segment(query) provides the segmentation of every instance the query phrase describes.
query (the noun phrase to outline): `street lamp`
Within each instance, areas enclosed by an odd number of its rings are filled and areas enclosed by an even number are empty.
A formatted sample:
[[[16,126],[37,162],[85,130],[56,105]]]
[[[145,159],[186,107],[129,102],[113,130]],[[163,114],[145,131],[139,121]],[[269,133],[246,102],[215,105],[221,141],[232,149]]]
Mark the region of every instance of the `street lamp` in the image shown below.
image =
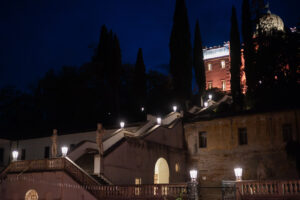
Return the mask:
[[[173,107],[173,111],[176,112],[177,110],[177,106],[175,104]]]
[[[143,112],[145,108],[143,107],[141,107],[141,111]]]
[[[123,129],[125,125],[125,122],[121,121],[120,124],[121,129]]]
[[[210,101],[211,99],[212,101],[212,94],[210,94],[208,96]]]
[[[61,146],[62,156],[65,157],[66,157],[66,156],[68,152],[68,147],[67,146],[63,146],[62,148]]]
[[[204,102],[204,107],[207,107],[208,105],[208,103],[206,102]]]
[[[161,118],[159,117],[157,117],[157,124],[160,125],[161,123]]]
[[[197,170],[193,169],[194,170],[190,170],[190,177],[192,182],[196,182],[197,176]]]
[[[242,170],[243,172],[242,168],[234,168],[234,172],[236,177],[236,181],[241,181],[242,179]]]
[[[12,155],[13,159],[12,161],[17,161],[19,152],[17,150],[13,150],[15,151],[12,151]]]

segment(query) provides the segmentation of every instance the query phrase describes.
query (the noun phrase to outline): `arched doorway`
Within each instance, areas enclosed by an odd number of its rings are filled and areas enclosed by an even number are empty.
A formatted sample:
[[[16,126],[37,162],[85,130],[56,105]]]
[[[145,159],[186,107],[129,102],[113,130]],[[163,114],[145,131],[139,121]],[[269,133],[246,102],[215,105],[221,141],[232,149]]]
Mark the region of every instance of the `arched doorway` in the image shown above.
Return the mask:
[[[167,162],[164,158],[160,157],[156,162],[154,172],[154,184],[168,184],[169,182],[169,167]]]
[[[28,190],[25,195],[25,200],[38,200],[38,192],[37,194],[36,190],[32,189],[30,190]]]

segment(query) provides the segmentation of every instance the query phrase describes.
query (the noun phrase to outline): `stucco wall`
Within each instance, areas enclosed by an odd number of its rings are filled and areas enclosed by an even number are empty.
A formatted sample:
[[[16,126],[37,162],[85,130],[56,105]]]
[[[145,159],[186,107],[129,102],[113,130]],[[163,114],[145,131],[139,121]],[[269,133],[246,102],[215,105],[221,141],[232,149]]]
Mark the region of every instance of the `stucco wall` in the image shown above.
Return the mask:
[[[64,200],[95,200],[97,199],[84,189],[81,188],[79,184],[63,172],[41,172],[37,173],[25,173],[20,175],[16,174],[9,174],[6,180],[1,184],[0,191],[0,200],[24,200],[26,192],[31,189],[36,190],[38,194],[39,200],[58,200],[56,199]]]

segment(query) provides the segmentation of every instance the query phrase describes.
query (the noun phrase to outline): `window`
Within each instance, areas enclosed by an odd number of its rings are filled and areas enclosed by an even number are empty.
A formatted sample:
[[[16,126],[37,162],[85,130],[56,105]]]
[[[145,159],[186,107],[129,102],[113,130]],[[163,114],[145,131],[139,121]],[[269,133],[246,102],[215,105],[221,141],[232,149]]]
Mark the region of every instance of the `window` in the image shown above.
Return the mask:
[[[135,184],[137,185],[141,185],[142,184],[141,179],[142,178],[135,178]]]
[[[225,91],[226,89],[226,81],[224,80],[222,80],[222,91]]]
[[[4,148],[0,148],[0,165],[3,164],[4,160]]]
[[[208,89],[212,89],[212,81],[209,81],[208,84]]]
[[[286,142],[292,141],[293,137],[292,139],[292,125],[290,124],[284,124],[282,127],[282,129],[283,141]]]
[[[205,132],[199,132],[199,148],[206,148],[207,146],[207,133]]]
[[[44,149],[44,158],[49,158],[50,156],[50,147],[48,146],[47,145]]]
[[[141,189],[140,187],[135,187],[135,195],[140,195]],[[135,178],[135,185],[141,185],[142,183],[141,182],[141,178]]]
[[[221,63],[221,68],[224,69],[225,69],[225,60],[222,60]]]
[[[239,145],[246,145],[248,143],[247,140],[247,129],[245,128],[239,128],[238,131]]]
[[[180,163],[176,163],[175,166],[175,171],[178,172],[179,172],[180,169],[179,164]]]
[[[208,63],[208,71],[212,71],[212,64],[210,63]]]
[[[25,160],[26,158],[26,151],[27,150],[23,149],[21,151],[21,160]]]

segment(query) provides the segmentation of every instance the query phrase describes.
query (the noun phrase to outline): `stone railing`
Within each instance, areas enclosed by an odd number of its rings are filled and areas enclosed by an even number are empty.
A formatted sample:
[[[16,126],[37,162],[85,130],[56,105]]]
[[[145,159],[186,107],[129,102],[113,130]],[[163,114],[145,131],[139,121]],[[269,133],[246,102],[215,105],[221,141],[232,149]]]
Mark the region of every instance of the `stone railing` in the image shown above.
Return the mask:
[[[36,160],[28,161],[30,160],[11,162],[10,164],[0,175],[0,179],[3,180],[5,179],[7,174],[12,173],[17,173],[20,175],[26,172],[58,171],[64,171],[68,174],[75,180],[79,183],[80,186],[88,191],[92,194],[98,199],[122,199],[126,200],[133,199],[170,199],[168,200],[175,199],[181,196],[183,199],[187,199],[187,184],[165,184],[143,185],[101,185],[93,178],[77,165],[73,161],[66,157],[67,158],[57,158],[40,160]]]
[[[117,186],[113,185],[107,186],[100,186],[99,188],[95,188],[98,192],[98,196],[102,199],[116,199],[114,200],[121,199],[125,200],[136,199],[162,199],[174,200],[178,198],[178,197],[182,197],[182,199],[187,199],[187,184],[156,184],[152,185],[121,185]]]
[[[300,199],[300,180],[290,180],[286,181],[282,180],[276,180],[272,181],[244,181],[238,182],[236,183],[237,191],[237,199],[286,199],[288,196],[288,199]]]

